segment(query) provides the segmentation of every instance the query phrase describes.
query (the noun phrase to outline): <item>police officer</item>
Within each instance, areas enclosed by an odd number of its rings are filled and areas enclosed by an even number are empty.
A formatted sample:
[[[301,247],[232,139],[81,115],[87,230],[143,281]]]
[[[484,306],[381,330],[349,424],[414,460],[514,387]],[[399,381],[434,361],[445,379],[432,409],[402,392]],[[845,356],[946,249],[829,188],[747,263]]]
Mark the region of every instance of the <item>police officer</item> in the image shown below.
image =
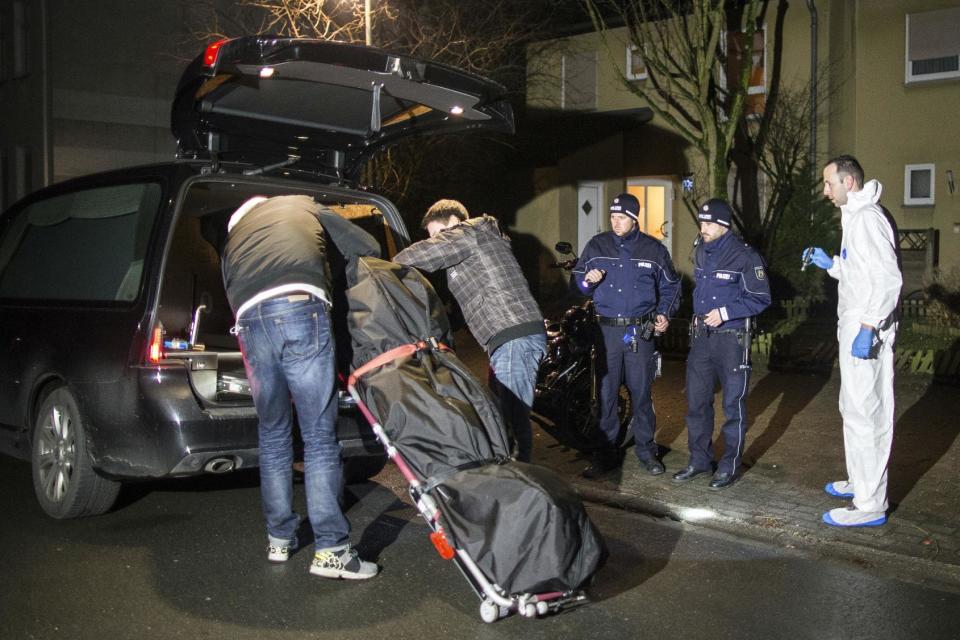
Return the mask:
[[[640,206],[636,196],[625,192],[614,199],[610,207],[611,231],[598,234],[587,243],[571,276],[579,291],[592,296],[605,347],[605,363],[602,368],[599,398],[601,411],[599,440],[592,464],[582,473],[586,477],[594,477],[619,466],[618,442],[620,425],[618,410],[619,389],[624,380],[629,390],[633,408],[632,428],[635,440],[635,452],[643,468],[652,475],[662,474],[666,469],[657,458],[658,447],[654,439],[656,424],[650,389],[658,369],[659,354],[655,350],[653,334],[667,331],[670,316],[679,304],[680,281],[667,250],[659,241],[640,231],[637,225]]]
[[[771,297],[763,260],[757,252],[730,231],[733,210],[723,199],[710,199],[699,209],[700,239],[694,254],[695,287],[693,304],[694,316],[691,326],[691,343],[686,372],[688,446],[690,455],[688,466],[674,474],[673,481],[682,483],[712,471],[713,457],[712,438],[714,423],[714,394],[717,381],[721,384],[725,421],[723,425],[724,451],[710,485],[710,489],[723,489],[735,483],[742,455],[747,424],[746,403],[750,373],[750,337],[752,319],[770,305]]]

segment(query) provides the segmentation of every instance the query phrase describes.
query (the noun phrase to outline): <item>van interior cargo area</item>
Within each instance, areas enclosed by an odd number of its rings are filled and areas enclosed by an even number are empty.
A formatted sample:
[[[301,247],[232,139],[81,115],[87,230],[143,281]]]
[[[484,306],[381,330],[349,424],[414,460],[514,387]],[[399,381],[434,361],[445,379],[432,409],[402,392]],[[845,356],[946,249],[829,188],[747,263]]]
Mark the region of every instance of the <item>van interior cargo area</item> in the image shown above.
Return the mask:
[[[226,237],[226,226],[231,215],[245,200],[256,195],[269,196],[304,192],[302,187],[295,191],[287,191],[276,186],[248,185],[225,181],[198,182],[191,186],[178,217],[165,264],[157,317],[163,328],[164,360],[182,360],[188,369],[194,393],[203,405],[250,405],[252,399],[237,339],[229,333],[235,321],[223,287],[219,254]],[[353,221],[376,238],[385,257],[392,257],[398,250],[398,242],[376,205],[369,202],[345,202],[310,193],[336,213]],[[335,333],[346,331],[346,304],[337,304],[343,297],[346,283],[340,278],[334,282],[332,319]],[[351,356],[348,350],[349,340],[339,340],[337,353],[338,367],[342,372],[348,369]],[[329,251],[329,260],[343,260],[336,251]]]

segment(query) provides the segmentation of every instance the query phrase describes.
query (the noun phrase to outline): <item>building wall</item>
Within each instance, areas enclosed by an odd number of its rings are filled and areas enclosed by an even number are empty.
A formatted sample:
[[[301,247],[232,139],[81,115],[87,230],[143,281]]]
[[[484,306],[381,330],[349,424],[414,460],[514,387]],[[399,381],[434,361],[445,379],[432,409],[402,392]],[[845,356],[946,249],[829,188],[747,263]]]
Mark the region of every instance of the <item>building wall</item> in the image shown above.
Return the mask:
[[[819,99],[817,105],[817,159],[819,163],[838,153],[852,153],[860,159],[869,177],[876,177],[884,186],[883,202],[903,229],[938,228],[940,267],[960,266],[960,195],[950,195],[945,180],[949,168],[960,182],[960,80],[905,85],[905,13],[959,6],[955,0],[817,0]],[[665,123],[656,118],[641,129],[623,137],[621,168],[610,168],[602,148],[559,162],[559,228],[576,235],[576,181],[586,179],[604,165],[608,199],[618,191],[627,177],[673,176],[677,181],[683,172],[697,173],[699,158],[695,150]],[[560,108],[562,55],[597,49],[597,112],[641,107],[645,103],[626,88],[618,75],[626,66],[624,28],[608,33],[609,52],[602,37],[591,32],[531,47],[529,103],[542,107]],[[780,71],[782,84],[807,100],[811,70],[810,50],[811,15],[805,3],[791,3],[781,27],[783,48]],[[917,163],[936,163],[936,205],[927,207],[903,206],[904,166]],[[674,201],[674,230],[671,247],[679,268],[690,271],[684,257],[697,229],[679,196]],[[767,21],[767,81],[772,73],[772,48],[779,34],[773,3]],[[554,75],[550,82],[541,81],[552,71]]]
[[[39,0],[0,0],[0,21],[3,26],[0,39],[0,114],[3,118],[3,124],[0,128],[0,209],[5,208],[37,187],[42,186],[48,173],[45,150],[49,123],[45,120],[49,93],[45,91],[46,83],[45,35],[46,21],[46,2]],[[16,39],[25,38],[26,59],[20,71],[16,70],[15,53]],[[26,30],[18,34],[14,18],[16,4],[24,13],[26,20]]]
[[[171,160],[177,146],[169,126],[170,105],[186,58],[198,52],[182,53],[188,37],[183,1],[159,0],[21,0],[28,10],[29,38],[29,73],[20,79],[0,73],[0,114],[5,124],[0,129],[0,155],[7,166],[7,190],[0,192],[4,208],[36,188],[72,177],[114,168]],[[0,18],[4,23],[4,40],[0,45],[0,59],[5,67],[12,64],[13,9],[18,0],[0,0]],[[29,184],[22,187],[15,169],[20,147],[30,159]]]
[[[832,127],[827,151],[831,155],[844,152],[856,154],[868,176],[878,179],[883,186],[882,204],[893,214],[901,229],[921,229],[932,227],[939,230],[940,266],[960,265],[960,233],[954,232],[954,224],[960,223],[960,194],[949,194],[945,170],[952,169],[955,176],[960,176],[960,79],[914,84],[905,84],[906,14],[960,6],[956,1],[918,0],[907,2],[892,0],[860,0],[851,11],[850,3],[832,3],[842,14],[840,27],[831,32],[832,49],[845,51],[852,45],[851,64],[837,68],[836,78],[853,89],[843,92],[845,100],[836,105],[840,113],[836,127]],[[904,174],[905,164],[935,163],[935,204],[931,206],[904,206]],[[842,36],[844,41],[836,42],[834,35]]]
[[[177,58],[178,44],[186,37],[182,3],[165,0],[47,0],[50,4],[50,51],[52,90],[53,172],[56,181],[93,172],[172,159],[177,145],[169,129],[170,106],[184,62]]]

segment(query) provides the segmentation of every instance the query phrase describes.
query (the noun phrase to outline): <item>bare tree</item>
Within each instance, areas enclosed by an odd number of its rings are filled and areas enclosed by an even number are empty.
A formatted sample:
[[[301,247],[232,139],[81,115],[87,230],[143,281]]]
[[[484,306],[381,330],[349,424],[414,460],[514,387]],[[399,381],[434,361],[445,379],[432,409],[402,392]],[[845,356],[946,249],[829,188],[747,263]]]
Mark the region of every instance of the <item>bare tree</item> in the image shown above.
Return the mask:
[[[728,199],[735,208],[735,223],[742,235],[784,272],[788,271],[814,228],[822,235],[830,231],[832,211],[818,194],[817,172],[808,155],[809,134],[810,84],[788,87],[781,82],[783,28],[788,2],[781,0],[584,0],[596,30],[602,35],[615,65],[621,59],[622,43],[614,41],[609,32],[609,23],[625,26],[629,40],[646,67],[648,81],[636,84],[623,77],[623,83],[702,156],[705,173],[697,179],[698,190],[683,197],[689,211],[695,216],[695,204],[708,196]],[[749,105],[752,42],[763,24],[766,28],[766,80],[762,105]],[[816,284],[790,277],[796,288],[811,288]]]
[[[673,2],[666,0],[584,0],[596,30],[607,40],[609,19],[626,26],[630,43],[641,58],[649,78],[643,83],[630,82],[623,76],[624,86],[645,101],[656,115],[702,154],[706,174],[700,183],[705,194],[726,196],[731,153],[745,107],[750,76],[749,51],[728,45],[729,32],[741,33],[743,42],[751,43],[767,4],[759,0],[745,0],[735,3],[719,0],[695,0],[687,2]],[[607,49],[619,59],[619,48],[607,41]],[[737,75],[730,77],[732,69]]]

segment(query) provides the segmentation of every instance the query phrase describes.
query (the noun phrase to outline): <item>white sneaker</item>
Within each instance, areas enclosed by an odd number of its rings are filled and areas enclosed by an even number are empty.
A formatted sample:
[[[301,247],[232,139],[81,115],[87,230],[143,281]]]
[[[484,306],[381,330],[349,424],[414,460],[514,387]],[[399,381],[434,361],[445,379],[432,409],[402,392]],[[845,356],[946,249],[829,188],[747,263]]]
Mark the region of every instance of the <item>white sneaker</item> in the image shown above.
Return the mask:
[[[835,481],[825,485],[824,489],[826,493],[832,496],[845,499],[852,499],[854,496],[854,491],[853,484],[848,481]]]
[[[379,568],[375,563],[364,561],[359,558],[357,552],[350,545],[345,547],[320,550],[316,551],[309,571],[313,575],[329,578],[340,578],[356,580],[368,579],[377,575]]]
[[[289,557],[290,549],[289,545],[284,545],[280,546],[268,545],[268,561],[276,563],[282,563],[287,561]]]
[[[870,512],[862,511],[852,506],[848,507],[836,508],[824,513],[822,518],[823,522],[831,526],[844,527],[867,527],[880,526],[886,523],[886,514],[883,512]]]

